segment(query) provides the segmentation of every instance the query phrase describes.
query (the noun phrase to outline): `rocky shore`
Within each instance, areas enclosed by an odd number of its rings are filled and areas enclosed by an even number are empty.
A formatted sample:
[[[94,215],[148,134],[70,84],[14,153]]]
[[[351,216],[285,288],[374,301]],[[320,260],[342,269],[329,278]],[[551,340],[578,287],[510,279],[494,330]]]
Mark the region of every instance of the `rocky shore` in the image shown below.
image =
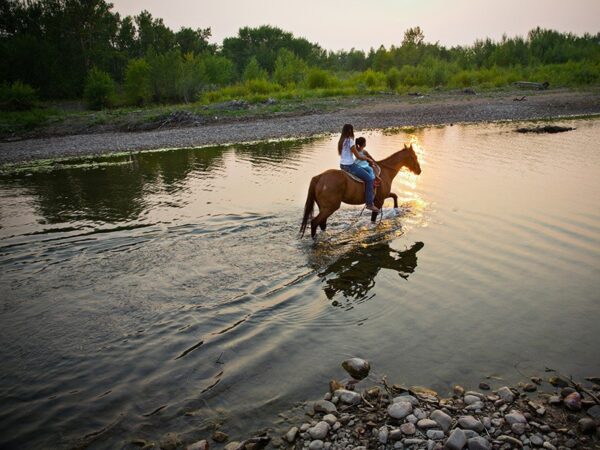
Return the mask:
[[[453,386],[453,396],[444,399],[430,388],[390,385],[385,378],[375,386],[360,382],[370,371],[369,363],[359,358],[354,358],[342,364],[352,377],[344,382],[330,381],[329,388],[323,399],[305,404],[305,420],[292,426],[283,436],[264,434],[242,442],[235,441],[225,444],[225,450],[257,450],[268,445],[280,449],[292,448],[300,450],[363,450],[372,449],[441,450],[538,449],[556,450],[579,449],[600,449],[600,378],[589,378],[585,386],[552,371],[546,379],[533,377],[516,387],[502,386],[493,390],[488,382],[482,382],[477,390],[467,391],[459,385]],[[212,444],[206,439],[184,447],[188,450],[207,450]],[[229,436],[219,431],[212,436],[213,442],[225,442]]]
[[[358,130],[378,128],[437,125],[467,122],[471,123],[495,121],[546,119],[579,115],[600,115],[600,90],[577,91],[564,89],[546,91],[507,91],[482,93],[448,92],[433,93],[429,95],[384,95],[372,97],[331,99],[325,110],[308,106],[300,112],[282,115],[274,113],[266,117],[249,115],[238,119],[230,117],[215,117],[208,123],[185,120],[182,124],[149,131],[91,131],[85,134],[78,134],[22,139],[0,142],[0,164],[15,163],[33,160],[158,149],[191,147],[287,138],[299,138],[328,133],[338,133],[343,123],[353,123]]]

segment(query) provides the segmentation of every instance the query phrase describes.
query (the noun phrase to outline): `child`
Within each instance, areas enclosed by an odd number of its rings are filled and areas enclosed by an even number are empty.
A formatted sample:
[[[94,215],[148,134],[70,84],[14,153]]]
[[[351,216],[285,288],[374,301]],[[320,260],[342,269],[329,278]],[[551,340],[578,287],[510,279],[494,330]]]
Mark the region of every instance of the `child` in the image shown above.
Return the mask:
[[[355,164],[369,172],[375,180],[374,186],[379,186],[381,183],[381,179],[376,175],[374,170],[369,161],[370,160],[374,165],[374,161],[370,154],[366,150],[366,140],[363,136],[356,139],[355,143],[357,151],[360,155],[369,159],[356,159]]]

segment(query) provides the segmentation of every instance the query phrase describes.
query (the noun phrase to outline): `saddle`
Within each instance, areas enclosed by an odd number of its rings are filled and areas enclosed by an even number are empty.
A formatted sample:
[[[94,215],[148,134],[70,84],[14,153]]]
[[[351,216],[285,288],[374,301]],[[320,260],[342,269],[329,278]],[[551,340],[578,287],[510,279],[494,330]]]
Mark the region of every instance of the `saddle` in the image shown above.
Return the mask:
[[[341,171],[344,173],[348,176],[355,181],[359,182],[364,184],[364,181],[356,176],[344,170]],[[376,164],[374,171],[377,177],[381,174],[381,168],[377,165]],[[377,178],[375,181],[375,186],[376,188],[379,184]]]

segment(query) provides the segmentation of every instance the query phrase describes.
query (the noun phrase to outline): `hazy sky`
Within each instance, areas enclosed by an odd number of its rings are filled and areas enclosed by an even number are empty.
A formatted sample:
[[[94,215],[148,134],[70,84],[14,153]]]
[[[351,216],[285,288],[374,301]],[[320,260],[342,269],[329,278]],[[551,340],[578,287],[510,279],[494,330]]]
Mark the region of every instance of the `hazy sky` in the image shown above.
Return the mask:
[[[245,26],[273,25],[317,43],[329,50],[357,48],[367,50],[372,47],[400,45],[405,29],[419,25],[424,32],[426,41],[440,43],[447,46],[471,44],[478,38],[490,37],[497,40],[505,33],[509,36],[524,35],[531,29],[537,26],[580,34],[587,32],[594,34],[600,31],[600,0],[369,0],[300,0],[296,1],[280,0],[112,0],[114,10],[124,15],[135,15],[146,8],[153,16],[162,18],[167,26],[175,30],[183,26],[194,28],[212,27],[212,42],[220,44],[225,37],[236,36],[239,28]]]

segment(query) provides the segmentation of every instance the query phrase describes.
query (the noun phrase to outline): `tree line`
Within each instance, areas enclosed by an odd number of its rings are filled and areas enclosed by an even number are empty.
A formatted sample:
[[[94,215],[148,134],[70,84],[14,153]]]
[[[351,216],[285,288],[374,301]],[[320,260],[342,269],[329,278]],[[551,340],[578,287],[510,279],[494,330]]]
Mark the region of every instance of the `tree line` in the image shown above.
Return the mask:
[[[532,29],[526,37],[504,37],[498,42],[488,39],[476,41],[473,45],[447,48],[437,43],[427,43],[419,26],[406,30],[399,45],[369,50],[327,51],[316,44],[273,26],[240,29],[237,36],[225,38],[220,46],[210,43],[211,29],[183,27],[175,32],[145,10],[134,16],[121,17],[105,0],[0,0],[0,81],[4,86],[29,85],[44,99],[95,97],[102,107],[116,91],[121,92],[124,103],[135,104],[194,101],[204,92],[242,83],[252,83],[259,92],[302,86],[313,89],[348,85],[385,86],[393,90],[400,86],[448,86],[472,83],[512,72],[522,75],[525,69],[547,68],[536,73],[552,75],[568,84],[592,84],[600,82],[600,34],[579,36],[540,28]],[[477,77],[477,73],[488,73],[488,78]],[[566,67],[562,72],[555,68],[559,65]]]

